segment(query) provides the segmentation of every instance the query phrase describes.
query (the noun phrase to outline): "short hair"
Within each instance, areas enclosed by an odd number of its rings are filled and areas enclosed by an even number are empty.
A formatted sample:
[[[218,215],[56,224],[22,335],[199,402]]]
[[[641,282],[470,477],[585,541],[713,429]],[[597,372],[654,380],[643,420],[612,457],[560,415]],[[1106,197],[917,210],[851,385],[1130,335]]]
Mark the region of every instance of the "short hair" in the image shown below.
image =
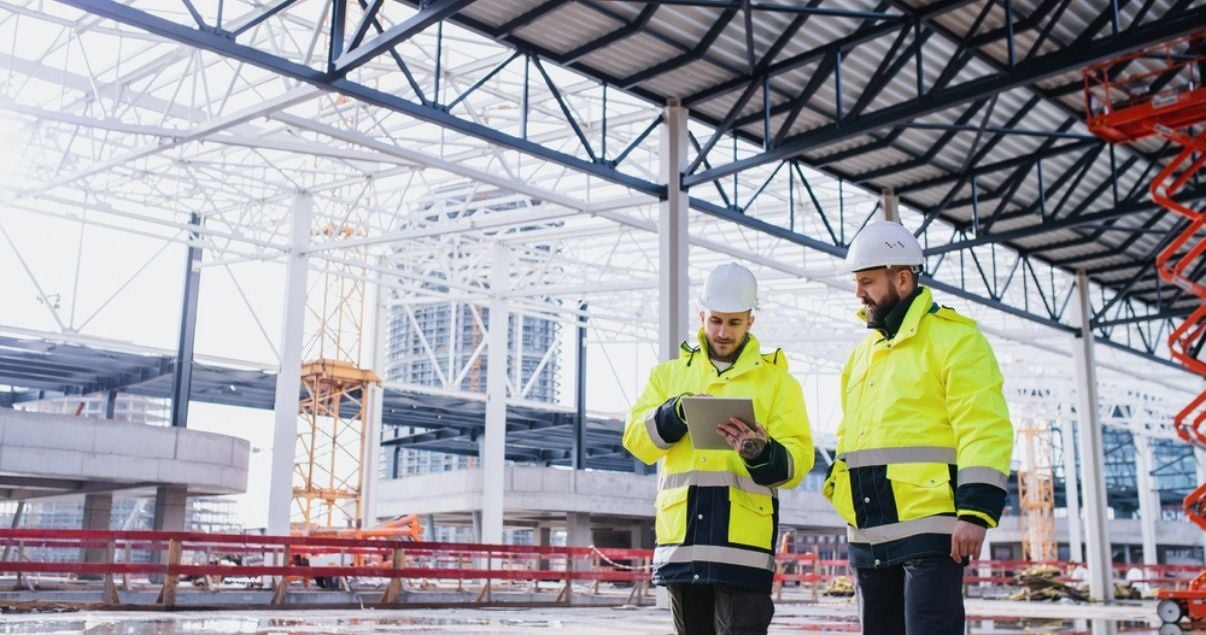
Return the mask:
[[[890,277],[899,271],[906,271],[911,274],[914,286],[918,286],[920,282],[919,277],[921,273],[921,267],[909,265],[889,265],[887,268],[887,273]]]

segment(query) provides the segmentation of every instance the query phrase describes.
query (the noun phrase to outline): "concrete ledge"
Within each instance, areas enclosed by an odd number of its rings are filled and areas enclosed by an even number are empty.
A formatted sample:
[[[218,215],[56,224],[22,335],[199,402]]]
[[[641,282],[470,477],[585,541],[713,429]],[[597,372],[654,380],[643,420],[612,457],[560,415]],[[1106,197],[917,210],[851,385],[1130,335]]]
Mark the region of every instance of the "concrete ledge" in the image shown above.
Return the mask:
[[[242,493],[246,490],[250,444],[244,439],[207,432],[89,418],[0,409],[0,473],[17,476],[104,482],[122,484],[185,485],[191,495]]]
[[[1203,537],[1202,531],[1186,520],[1171,522],[1162,521],[1155,524],[1157,545],[1199,545]],[[1107,533],[1112,544],[1142,544],[1142,532],[1141,521],[1137,519],[1120,519],[1116,518],[1107,520]],[[989,533],[989,540],[994,543],[1020,542],[1024,536],[1018,516],[1006,516],[1001,519],[1000,526]],[[1067,543],[1068,539],[1067,518],[1056,518],[1056,537],[1059,542]],[[1081,541],[1085,540],[1083,526]]]
[[[653,503],[657,489],[657,476],[603,471],[587,471],[529,466],[506,466],[504,473],[504,512],[584,512],[596,517],[616,516],[632,518],[654,518]],[[478,468],[451,472],[441,472],[380,481],[378,493],[378,514],[383,517],[407,514],[438,514],[476,511],[481,507],[481,472]],[[780,491],[780,520],[783,525],[799,527],[840,528],[845,526],[818,491],[797,490]]]

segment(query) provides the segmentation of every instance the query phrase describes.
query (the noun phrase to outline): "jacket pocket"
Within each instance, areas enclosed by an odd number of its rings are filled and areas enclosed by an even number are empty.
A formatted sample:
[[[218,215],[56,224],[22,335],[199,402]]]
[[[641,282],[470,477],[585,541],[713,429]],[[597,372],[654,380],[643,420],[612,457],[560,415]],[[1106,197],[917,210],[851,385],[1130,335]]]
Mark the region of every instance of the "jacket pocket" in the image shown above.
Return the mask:
[[[944,463],[898,463],[887,465],[887,478],[891,481],[899,518],[903,521],[941,514],[954,512],[954,497],[950,485],[950,467]]]
[[[687,521],[687,511],[686,506],[689,489],[688,485],[676,488],[663,490],[658,493],[655,502],[656,513],[655,524],[656,543],[660,545],[682,543],[685,537]]]
[[[729,516],[728,537],[729,543],[747,545],[770,550],[774,539],[773,501],[771,496],[763,494],[753,494],[730,487],[729,494],[730,511]]]
[[[828,499],[840,517],[848,524],[852,526],[856,526],[856,518],[851,491],[849,471],[844,461],[837,458],[830,466],[826,480],[823,485],[822,490],[823,495]]]

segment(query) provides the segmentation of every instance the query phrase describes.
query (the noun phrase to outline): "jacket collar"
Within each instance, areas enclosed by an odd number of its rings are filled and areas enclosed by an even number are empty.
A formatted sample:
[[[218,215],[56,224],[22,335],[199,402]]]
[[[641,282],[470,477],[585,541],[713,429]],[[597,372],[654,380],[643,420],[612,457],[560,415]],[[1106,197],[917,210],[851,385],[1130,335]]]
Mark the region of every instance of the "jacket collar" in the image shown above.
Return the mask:
[[[933,302],[932,291],[927,287],[919,285],[918,290],[901,323],[898,331],[893,339],[894,343],[898,345],[914,335],[921,320],[927,314],[933,312],[935,307]],[[876,343],[885,339],[885,333],[877,328],[872,335]],[[865,307],[858,310],[857,314],[861,321],[866,322],[866,311]]]
[[[740,354],[728,372],[737,372],[761,363],[762,357],[760,343],[753,334],[749,333]],[[699,328],[696,335],[697,347],[688,346],[687,342],[683,342],[680,348],[680,359],[686,359],[689,364],[699,361],[708,362],[708,346],[704,330]]]
[[[918,286],[904,298],[900,298],[896,305],[892,308],[884,318],[883,323],[878,329],[884,333],[887,339],[891,339],[897,336],[900,332],[905,318],[908,312],[921,292],[922,287]]]

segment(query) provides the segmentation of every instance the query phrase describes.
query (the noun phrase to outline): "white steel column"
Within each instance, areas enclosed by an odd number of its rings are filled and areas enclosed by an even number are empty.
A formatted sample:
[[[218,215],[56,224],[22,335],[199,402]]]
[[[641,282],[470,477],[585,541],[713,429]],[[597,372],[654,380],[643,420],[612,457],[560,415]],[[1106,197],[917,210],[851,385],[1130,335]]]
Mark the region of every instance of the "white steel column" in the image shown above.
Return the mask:
[[[364,423],[364,450],[362,460],[362,481],[361,488],[363,525],[368,528],[378,524],[377,509],[377,499],[378,483],[381,476],[381,438],[384,388],[379,384],[371,384],[368,390],[369,405],[368,418]],[[378,281],[372,294],[373,302],[372,345],[370,356],[373,371],[384,381],[386,374],[387,357],[385,353],[388,314],[385,301],[389,294],[379,282],[383,274],[377,274]],[[385,268],[387,264],[381,257],[379,265]]]
[[[1098,393],[1096,381],[1092,333],[1090,326],[1091,313],[1087,276],[1082,269],[1078,273],[1077,284],[1078,306],[1081,325],[1080,332],[1073,342],[1073,357],[1077,382],[1078,426],[1082,471],[1081,480],[1085,488],[1086,531],[1090,597],[1094,601],[1109,601],[1113,599],[1112,576],[1109,539],[1106,530],[1106,500],[1102,433],[1098,413]]]
[[[289,535],[297,434],[301,362],[306,304],[306,288],[308,257],[305,252],[310,240],[313,200],[308,194],[299,192],[294,198],[290,213],[292,221],[290,247],[286,262],[284,312],[280,345],[280,364],[277,376],[274,407],[275,423],[271,464],[267,531],[271,535]]]
[[[677,99],[671,99],[663,111],[664,124],[661,131],[660,156],[660,179],[667,187],[667,198],[661,202],[658,220],[659,268],[658,342],[657,347],[659,361],[673,360],[678,356],[680,343],[689,339],[689,304],[688,293],[690,285],[688,269],[689,249],[688,217],[689,211],[689,195],[681,186],[682,173],[687,166],[688,130],[688,112]],[[658,586],[655,597],[655,606],[667,610],[670,606],[667,588]]]
[[[1160,508],[1155,478],[1151,473],[1155,468],[1154,453],[1150,438],[1132,432],[1136,458],[1136,482],[1139,508],[1144,565],[1157,565],[1156,532],[1156,525],[1159,520]]]
[[[888,187],[881,192],[881,206],[884,220],[900,223],[898,206],[899,204],[899,198],[894,192],[894,188]]]
[[[1060,423],[1063,451],[1065,503],[1067,515],[1067,533],[1069,549],[1069,560],[1073,562],[1080,562],[1084,561],[1083,552],[1083,543],[1079,496],[1076,443],[1073,422],[1068,418],[1061,418]]]
[[[658,223],[659,251],[659,298],[658,343],[659,361],[677,358],[680,342],[689,339],[688,260],[689,247],[688,220],[688,194],[681,186],[681,174],[687,164],[687,145],[689,141],[687,129],[688,111],[672,99],[664,111],[664,123],[661,136],[661,179],[667,186],[667,198],[661,202]]]
[[[482,500],[481,543],[501,545],[503,538],[503,512],[507,379],[509,307],[507,297],[509,286],[510,252],[506,245],[497,242],[493,247],[493,259],[491,273],[491,296],[488,319],[487,393],[484,441],[481,458]]]

